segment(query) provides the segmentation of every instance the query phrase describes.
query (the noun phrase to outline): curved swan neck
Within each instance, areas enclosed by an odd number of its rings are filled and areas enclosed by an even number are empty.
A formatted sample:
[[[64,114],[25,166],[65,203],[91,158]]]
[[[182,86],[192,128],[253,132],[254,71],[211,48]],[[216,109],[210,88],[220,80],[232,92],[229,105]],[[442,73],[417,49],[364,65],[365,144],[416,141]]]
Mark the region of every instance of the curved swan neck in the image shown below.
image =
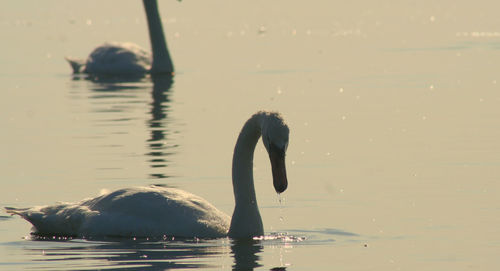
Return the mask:
[[[262,222],[258,208],[255,192],[253,176],[253,160],[255,147],[261,135],[262,117],[256,114],[246,122],[239,135],[234,151],[232,169],[232,178],[235,201],[235,206],[228,235],[232,238],[251,238],[254,236],[264,235]]]
[[[235,147],[233,156],[232,175],[233,187],[236,204],[242,203],[245,204],[255,202],[256,199],[254,187],[253,172],[253,160],[255,147],[261,135],[260,127],[260,123],[257,122],[258,118],[254,116],[246,122],[240,133]]]
[[[151,73],[173,73],[174,69],[168,50],[164,34],[161,20],[158,9],[157,0],[143,0],[143,2],[146,13],[148,24],[149,35],[151,44],[152,52],[152,62]]]

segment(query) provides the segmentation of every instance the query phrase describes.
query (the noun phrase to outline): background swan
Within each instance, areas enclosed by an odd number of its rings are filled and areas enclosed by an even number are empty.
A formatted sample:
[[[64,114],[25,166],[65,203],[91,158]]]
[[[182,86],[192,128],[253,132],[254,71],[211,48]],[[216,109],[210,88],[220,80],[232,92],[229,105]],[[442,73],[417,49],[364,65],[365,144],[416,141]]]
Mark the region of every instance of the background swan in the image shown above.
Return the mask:
[[[155,186],[123,189],[104,195],[74,203],[61,203],[51,206],[37,207],[21,209],[6,207],[7,213],[19,215],[31,223],[37,235],[52,235],[86,237],[90,236],[157,237],[164,236],[214,238],[227,236],[238,239],[264,235],[263,226],[256,199],[253,177],[253,157],[256,144],[261,135],[271,162],[274,189],[279,193],[286,191],[287,185],[285,155],[288,144],[289,128],[278,113],[261,111],[253,115],[244,125],[238,137],[233,156],[232,179],[235,202],[235,208],[230,222],[228,216],[200,197],[178,189]]]
[[[94,49],[86,60],[69,57],[65,58],[70,64],[74,73],[105,74],[141,74],[149,72],[152,73],[174,73],[174,68],[167,47],[165,38],[156,0],[143,0],[144,9],[145,8],[151,45],[152,55],[141,47],[133,43],[118,43],[116,42],[106,43]]]

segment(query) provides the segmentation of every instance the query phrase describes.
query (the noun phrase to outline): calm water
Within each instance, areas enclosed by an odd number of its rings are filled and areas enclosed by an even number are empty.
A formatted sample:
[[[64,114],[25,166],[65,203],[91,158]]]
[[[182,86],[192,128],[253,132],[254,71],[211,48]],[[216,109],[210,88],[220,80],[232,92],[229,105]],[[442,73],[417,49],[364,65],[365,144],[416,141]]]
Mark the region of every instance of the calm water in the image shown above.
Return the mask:
[[[277,238],[237,244],[229,240],[31,240],[29,223],[0,212],[0,270],[81,270],[104,269],[161,270],[165,269],[356,270],[497,270],[500,266],[500,38],[499,4],[494,1],[474,1],[467,4],[454,1],[354,1],[255,1],[244,3],[237,1],[161,1],[160,6],[170,50],[177,69],[176,77],[124,82],[95,82],[72,76],[63,56],[86,56],[95,46],[107,41],[131,41],[150,48],[141,1],[53,1],[7,1],[0,10],[2,98],[0,102],[0,131],[0,206],[22,207],[77,200],[118,188],[154,184],[175,186],[204,197],[226,213],[232,213],[233,201],[230,173],[232,153],[237,134],[246,119],[260,108],[282,111],[291,128],[291,140],[287,157],[289,187],[280,202],[271,185],[268,157],[260,144],[256,151],[255,174],[258,197],[266,233]]]

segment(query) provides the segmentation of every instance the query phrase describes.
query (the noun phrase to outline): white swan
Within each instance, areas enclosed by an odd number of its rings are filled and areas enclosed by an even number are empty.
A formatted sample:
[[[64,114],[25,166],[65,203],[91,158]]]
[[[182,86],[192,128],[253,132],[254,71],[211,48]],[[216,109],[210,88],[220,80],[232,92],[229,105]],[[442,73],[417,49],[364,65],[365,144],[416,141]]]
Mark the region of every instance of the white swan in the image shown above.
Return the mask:
[[[156,0],[143,0],[143,2],[146,14],[152,51],[152,56],[146,51],[139,46],[133,43],[106,43],[94,49],[86,60],[68,57],[65,58],[70,64],[74,73],[103,74],[113,75],[120,74],[131,74],[158,73],[173,73],[174,69],[167,47],[164,35],[160,16],[159,14]]]
[[[104,195],[74,203],[60,203],[56,205],[22,209],[6,207],[7,213],[19,215],[34,225],[35,235],[50,235],[83,237],[94,236],[153,237],[169,236],[184,237],[213,238],[228,236],[237,239],[262,236],[264,232],[255,194],[253,176],[253,157],[256,144],[261,135],[271,161],[274,188],[279,194],[287,189],[287,181],[285,163],[285,154],[288,144],[289,129],[278,113],[261,111],[255,114],[245,123],[238,137],[233,156],[232,179],[235,202],[235,207],[230,224],[229,217],[202,198],[182,190],[155,186],[123,189]]]

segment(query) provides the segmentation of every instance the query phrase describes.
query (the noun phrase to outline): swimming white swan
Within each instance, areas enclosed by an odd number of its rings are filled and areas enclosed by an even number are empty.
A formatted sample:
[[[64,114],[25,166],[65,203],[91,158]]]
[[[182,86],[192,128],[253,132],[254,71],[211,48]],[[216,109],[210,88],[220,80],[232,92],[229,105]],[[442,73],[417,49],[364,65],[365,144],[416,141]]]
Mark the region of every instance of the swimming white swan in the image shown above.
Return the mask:
[[[154,237],[168,236],[183,237],[214,238],[227,236],[238,239],[264,235],[263,226],[256,199],[253,176],[253,157],[256,144],[261,135],[271,163],[274,188],[279,194],[287,189],[285,154],[288,145],[289,129],[279,113],[261,111],[253,115],[244,125],[239,135],[234,151],[232,166],[232,179],[235,202],[234,212],[230,224],[229,217],[202,198],[182,190],[155,186],[123,189],[104,195],[74,203],[60,203],[56,205],[21,209],[6,207],[7,213],[19,215],[34,225],[35,235],[47,235],[87,237],[95,236]]]
[[[167,47],[163,31],[161,19],[159,14],[156,0],[143,0],[143,2],[146,14],[152,51],[152,56],[146,51],[139,46],[133,43],[106,43],[94,49],[86,60],[68,57],[65,58],[70,64],[74,73],[103,74],[113,75],[120,74],[131,74],[158,73],[173,73],[174,69]]]

